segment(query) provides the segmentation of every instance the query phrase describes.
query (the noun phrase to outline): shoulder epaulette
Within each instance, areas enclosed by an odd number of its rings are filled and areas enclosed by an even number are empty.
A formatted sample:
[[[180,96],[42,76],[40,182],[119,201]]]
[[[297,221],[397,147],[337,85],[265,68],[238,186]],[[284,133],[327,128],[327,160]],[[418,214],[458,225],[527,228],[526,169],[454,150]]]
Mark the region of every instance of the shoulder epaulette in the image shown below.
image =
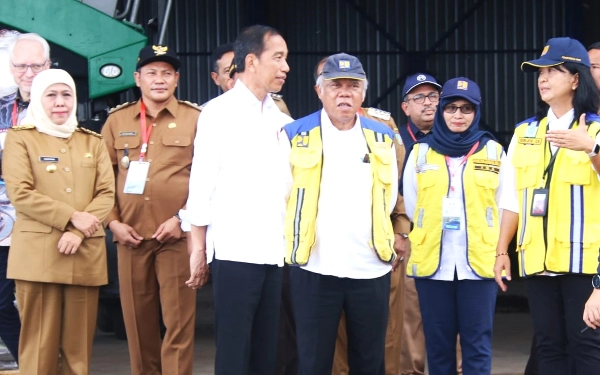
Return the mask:
[[[372,107],[367,110],[368,115],[387,121],[391,119],[391,113],[386,111],[385,111]]]
[[[121,104],[116,106],[116,107],[110,109],[108,113],[111,114],[117,111],[130,106],[137,103],[138,102],[128,102]]]
[[[102,139],[102,135],[93,131],[90,130],[86,128],[78,127],[77,126],[76,131],[77,131],[89,134],[101,139]]]
[[[270,97],[271,96],[273,100],[279,101],[283,100],[283,95],[278,94],[274,93],[270,93]]]
[[[198,105],[197,103],[193,103],[188,101],[180,100],[177,101],[181,104],[184,104],[196,109],[202,112],[203,106]]]
[[[20,131],[18,130],[24,130],[35,129],[35,126],[33,125],[19,125],[21,126],[16,126],[9,129]]]

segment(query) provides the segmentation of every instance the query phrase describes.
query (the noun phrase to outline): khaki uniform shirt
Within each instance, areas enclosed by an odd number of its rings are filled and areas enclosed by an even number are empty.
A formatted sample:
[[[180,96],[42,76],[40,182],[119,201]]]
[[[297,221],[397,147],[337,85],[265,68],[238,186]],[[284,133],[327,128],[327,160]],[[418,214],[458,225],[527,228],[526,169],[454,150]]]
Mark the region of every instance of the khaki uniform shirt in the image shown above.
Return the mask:
[[[128,170],[121,162],[127,151],[129,161],[138,161],[142,143],[142,136],[140,118],[140,101],[121,106],[111,112],[102,130],[102,134],[106,143],[112,164],[116,174],[116,200],[114,208],[104,222],[106,226],[114,219],[132,226],[144,239],[150,239],[160,225],[173,216],[185,205],[188,195],[188,188],[193,152],[193,143],[196,132],[196,126],[200,110],[196,105],[178,100],[173,96],[163,110],[154,119],[146,114],[146,122],[148,127],[152,126],[145,161],[150,163],[148,175],[143,194],[127,194],[123,192]]]
[[[402,176],[405,157],[406,152],[397,127],[394,120],[388,112],[373,108],[361,108],[358,114],[364,117],[384,124],[394,131],[394,141],[396,153],[398,169],[398,176]],[[403,197],[399,194],[394,210],[392,212],[391,216],[394,229],[394,233],[410,233],[410,220],[409,220],[405,210]]]
[[[16,210],[17,219],[13,230],[7,277],[11,279],[89,286],[99,286],[107,283],[107,265],[104,232],[102,227],[88,239],[70,223],[70,217],[76,211],[84,211],[92,214],[102,221],[109,213],[114,203],[114,176],[106,148],[99,135],[79,128],[68,138],[60,138],[38,132],[31,124],[10,129],[7,135],[3,159],[3,172],[9,197]],[[57,249],[58,241],[66,230],[84,239],[74,255],[62,255]]]

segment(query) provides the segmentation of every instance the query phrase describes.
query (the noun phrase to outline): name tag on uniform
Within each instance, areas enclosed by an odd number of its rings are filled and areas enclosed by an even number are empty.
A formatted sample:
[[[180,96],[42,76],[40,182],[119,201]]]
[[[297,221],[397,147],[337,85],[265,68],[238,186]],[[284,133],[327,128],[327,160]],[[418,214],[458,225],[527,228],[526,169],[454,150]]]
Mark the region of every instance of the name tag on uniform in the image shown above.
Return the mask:
[[[150,163],[141,161],[130,161],[129,167],[125,183],[124,189],[124,193],[129,194],[143,194],[149,170]]]
[[[135,131],[123,131],[125,132],[121,132],[120,131],[119,136],[123,137],[128,136],[136,136],[137,134],[137,132]]]
[[[443,230],[460,230],[461,206],[460,201],[455,198],[444,197],[443,200],[442,210],[443,216]]]
[[[59,158],[58,157],[44,156],[40,156],[39,159],[40,162],[50,162],[55,163],[59,162]]]

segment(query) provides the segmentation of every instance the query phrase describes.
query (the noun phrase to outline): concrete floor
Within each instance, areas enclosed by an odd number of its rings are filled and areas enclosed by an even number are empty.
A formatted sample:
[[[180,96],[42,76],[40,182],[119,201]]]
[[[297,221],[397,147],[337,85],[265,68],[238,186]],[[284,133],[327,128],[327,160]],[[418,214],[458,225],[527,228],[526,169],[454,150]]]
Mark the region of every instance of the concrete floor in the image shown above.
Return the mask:
[[[528,312],[520,312],[519,308],[513,308],[519,303],[510,303],[510,308],[500,310],[495,316],[495,322],[493,344],[493,356],[492,375],[514,375],[523,373],[529,355],[532,333],[531,321]],[[210,288],[203,288],[198,295],[198,309],[195,348],[194,375],[212,375],[215,352],[212,329],[212,297]],[[128,350],[126,341],[117,339],[112,333],[97,332],[92,355],[91,374],[98,375],[126,375],[130,374]],[[509,291],[521,300],[524,295],[523,286],[514,283]],[[15,372],[4,372],[0,369],[0,374],[15,374]],[[0,366],[2,362],[4,358],[0,357]]]

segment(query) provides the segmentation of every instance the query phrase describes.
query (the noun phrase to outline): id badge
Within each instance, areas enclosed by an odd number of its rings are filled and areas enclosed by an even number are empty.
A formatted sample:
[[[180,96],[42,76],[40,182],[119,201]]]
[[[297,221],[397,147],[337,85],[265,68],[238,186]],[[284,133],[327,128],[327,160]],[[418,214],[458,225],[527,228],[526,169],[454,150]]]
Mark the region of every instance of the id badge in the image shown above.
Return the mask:
[[[533,216],[538,216],[542,217],[546,215],[547,211],[548,199],[548,189],[534,189],[533,194],[530,215]]]
[[[443,202],[442,210],[443,216],[443,230],[460,230],[461,206],[460,202],[457,198],[452,198],[444,197]]]
[[[125,183],[124,189],[124,193],[129,194],[143,194],[145,187],[146,180],[148,175],[150,163],[141,161],[130,161],[129,167]]]

